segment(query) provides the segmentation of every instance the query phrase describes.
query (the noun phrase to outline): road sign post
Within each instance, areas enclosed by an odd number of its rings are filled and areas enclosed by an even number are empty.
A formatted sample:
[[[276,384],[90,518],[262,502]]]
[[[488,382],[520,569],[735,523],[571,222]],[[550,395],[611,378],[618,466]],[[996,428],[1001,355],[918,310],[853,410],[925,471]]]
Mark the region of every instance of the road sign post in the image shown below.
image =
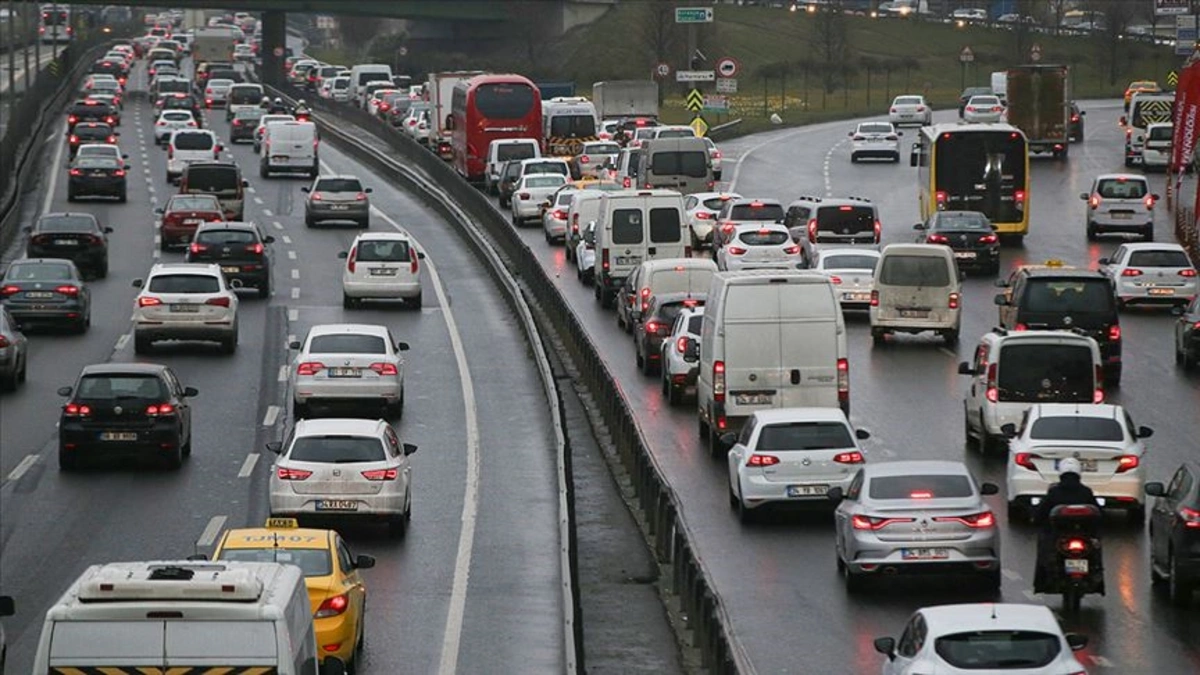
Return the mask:
[[[719,94],[736,94],[738,91],[738,80],[733,78],[720,78],[716,80],[716,92]]]
[[[709,129],[709,126],[702,116],[696,115],[691,122],[690,125],[698,137],[704,137]]]
[[[1179,56],[1190,56],[1195,48],[1197,37],[1197,21],[1195,15],[1176,15],[1176,35],[1175,54]]]
[[[714,71],[703,71],[681,70],[676,72],[676,82],[711,82],[716,79]]]
[[[969,46],[964,46],[960,53],[959,58],[961,66],[961,84],[960,89],[965,89],[965,83],[968,64],[974,61],[974,56],[973,52]]]

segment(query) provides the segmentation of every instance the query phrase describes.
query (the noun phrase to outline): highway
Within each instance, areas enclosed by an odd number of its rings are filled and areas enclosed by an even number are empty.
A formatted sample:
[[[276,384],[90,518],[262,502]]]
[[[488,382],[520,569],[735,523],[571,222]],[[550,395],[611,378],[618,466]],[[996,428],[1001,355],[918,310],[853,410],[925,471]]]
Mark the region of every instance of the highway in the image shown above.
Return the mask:
[[[542,387],[522,333],[490,279],[451,228],[418,202],[328,146],[320,148],[323,172],[356,173],[373,189],[372,230],[406,227],[427,254],[422,271],[425,307],[419,312],[385,308],[343,311],[338,255],[359,231],[352,228],[305,229],[301,188],[308,178],[258,178],[256,155],[248,144],[225,147],[250,182],[246,215],[273,236],[274,293],[269,302],[242,297],[237,354],[225,357],[206,345],[162,345],[150,357],[134,357],[131,333],[132,282],[158,261],[181,261],[182,253],[157,253],[154,208],[176,190],[165,182],[165,152],[153,144],[151,104],[138,98],[126,106],[120,143],[129,156],[129,202],[66,202],[64,135],[56,132],[46,139],[41,211],[90,211],[111,227],[110,276],[91,283],[94,299],[92,328],[85,336],[31,333],[28,383],[0,400],[0,587],[17,598],[18,614],[5,620],[9,646],[9,672],[29,672],[46,610],[87,565],[106,561],[162,559],[207,552],[224,527],[260,526],[267,515],[266,482],[273,458],[262,444],[282,438],[291,423],[286,388],[287,342],[315,324],[347,321],[385,324],[413,349],[407,353],[406,412],[396,426],[403,441],[415,443],[413,520],[405,539],[389,539],[380,528],[344,528],[353,552],[376,555],[378,565],[363,574],[368,588],[366,651],[359,673],[561,672],[564,666],[554,441]],[[55,389],[72,383],[83,365],[144,360],[166,363],[201,394],[193,401],[195,452],[180,472],[124,465],[65,475],[57,469],[55,427],[62,402]],[[208,126],[227,139],[223,110],[208,114]],[[136,65],[130,88],[146,89],[145,64]]]

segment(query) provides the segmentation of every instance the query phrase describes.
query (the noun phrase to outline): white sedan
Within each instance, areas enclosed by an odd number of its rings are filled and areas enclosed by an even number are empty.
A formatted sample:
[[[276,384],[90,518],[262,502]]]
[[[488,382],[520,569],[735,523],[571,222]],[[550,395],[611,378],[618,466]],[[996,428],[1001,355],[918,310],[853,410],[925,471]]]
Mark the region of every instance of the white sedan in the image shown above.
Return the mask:
[[[404,401],[404,360],[399,353],[409,349],[408,343],[394,341],[389,329],[383,326],[367,324],[326,324],[313,326],[303,342],[293,342],[288,346],[297,351],[289,374],[294,419],[306,418],[314,405],[345,404],[357,409],[373,403],[395,417],[402,416]]]
[[[516,227],[520,227],[528,221],[541,219],[544,202],[568,181],[566,175],[540,173],[525,176],[515,185],[511,200],[511,214],[512,224]]]
[[[993,95],[971,96],[964,109],[963,120],[969,123],[987,123],[1000,122],[1005,110],[1003,105],[998,97]]]
[[[932,109],[921,95],[902,95],[896,97],[889,109],[888,121],[897,126],[905,124],[928,125],[932,124]]]
[[[1011,519],[1027,509],[1035,508],[1059,479],[1058,462],[1069,457],[1078,459],[1082,466],[1081,482],[1091,488],[1104,507],[1126,508],[1139,526],[1145,519],[1145,498],[1143,492],[1146,449],[1142,439],[1152,436],[1153,431],[1147,427],[1136,427],[1122,406],[1106,404],[1047,404],[1031,405],[1020,431],[1010,424],[1001,429],[1010,438],[1006,477],[1008,506]]]
[[[850,161],[854,163],[864,158],[877,158],[888,159],[897,164],[900,160],[900,138],[902,134],[891,122],[865,122],[859,124],[854,132],[850,132],[851,144]]]
[[[1100,259],[1100,271],[1113,279],[1118,303],[1121,307],[1136,303],[1149,304],[1163,304],[1185,307],[1200,293],[1200,279],[1184,248],[1178,244],[1168,243],[1124,243],[1115,250],[1111,257]]]
[[[862,248],[834,248],[822,249],[818,248],[811,269],[829,277],[838,296],[840,305],[843,310],[869,310],[871,294],[874,284],[874,273],[881,255],[879,251]]]

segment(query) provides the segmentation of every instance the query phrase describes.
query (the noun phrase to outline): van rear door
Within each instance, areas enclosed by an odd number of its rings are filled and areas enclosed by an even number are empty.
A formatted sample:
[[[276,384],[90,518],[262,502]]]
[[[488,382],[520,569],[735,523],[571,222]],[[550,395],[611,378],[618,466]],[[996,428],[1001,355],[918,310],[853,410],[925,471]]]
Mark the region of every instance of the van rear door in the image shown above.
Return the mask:
[[[744,417],[755,411],[781,407],[780,402],[783,379],[781,367],[782,350],[780,322],[782,297],[780,292],[787,281],[781,284],[751,285],[730,284],[726,294],[723,319],[727,417]]]
[[[277,673],[279,641],[276,636],[276,623],[268,620],[235,620],[203,621],[174,620],[165,622],[164,640],[165,650],[165,664],[168,669],[179,668],[182,673],[184,668],[203,669],[229,668],[230,673]]]
[[[166,668],[163,645],[165,622],[141,619],[124,621],[57,621],[53,623],[49,649],[49,673],[106,672],[108,667],[114,672],[139,672],[139,667],[153,671]]]
[[[780,344],[781,348],[780,391],[775,407],[835,407],[839,405],[837,364],[839,357],[839,340],[844,339],[839,331],[838,320],[840,309],[832,293],[825,286],[810,284],[795,284],[779,288],[783,293],[780,308]]]

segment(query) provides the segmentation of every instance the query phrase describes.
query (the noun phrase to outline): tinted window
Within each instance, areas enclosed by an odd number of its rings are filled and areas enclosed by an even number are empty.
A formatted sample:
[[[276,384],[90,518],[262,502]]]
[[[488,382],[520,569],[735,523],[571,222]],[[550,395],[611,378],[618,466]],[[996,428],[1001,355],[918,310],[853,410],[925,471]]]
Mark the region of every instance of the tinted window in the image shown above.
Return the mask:
[[[1056,659],[1061,649],[1060,638],[1051,634],[1020,630],[1003,631],[976,631],[949,635],[937,638],[934,643],[935,652],[952,667],[967,670],[999,670],[1032,669],[1045,667]]]
[[[643,215],[641,209],[615,209],[612,214],[612,244],[634,244],[643,242]]]
[[[986,217],[978,213],[942,213],[937,216],[934,222],[934,227],[939,230],[968,231],[984,231],[989,232],[993,229]]]
[[[92,232],[97,228],[96,221],[91,216],[81,215],[62,215],[58,216],[47,216],[38,220],[35,230],[46,232]]]
[[[356,259],[360,262],[408,262],[410,258],[410,250],[408,241],[388,240],[365,240],[359,242]]]
[[[774,424],[763,427],[758,438],[757,451],[816,450],[854,447],[855,444],[846,425],[835,422],[798,422],[783,424]]]
[[[685,306],[683,302],[676,302],[674,303],[666,303],[657,308],[654,313],[657,318],[661,323],[668,324],[673,324],[675,319]]]
[[[679,210],[671,208],[652,208],[649,213],[650,219],[650,241],[654,243],[669,243],[681,241],[682,236],[682,229]]]
[[[858,132],[864,134],[890,134],[895,132],[891,124],[880,124],[861,124],[858,128]]]
[[[121,161],[111,157],[99,156],[80,156],[75,160],[74,165],[76,168],[87,169],[116,169],[121,167]]]
[[[1027,285],[1028,289],[1022,304],[1023,309],[1030,312],[1061,313],[1065,312],[1082,313],[1112,313],[1113,297],[1109,282],[1103,278],[1079,278],[1065,279],[1030,279]]]
[[[895,105],[919,105],[924,101],[919,97],[897,97],[894,102]]]
[[[833,255],[825,257],[821,259],[823,269],[854,269],[873,270],[878,262],[878,258],[874,256],[858,255]]]
[[[844,205],[836,207],[826,207],[818,209],[817,216],[818,230],[827,231],[840,234],[874,233],[874,208],[863,206],[852,206]]]
[[[164,400],[169,398],[168,391],[159,378],[152,375],[104,375],[86,376],[81,379],[76,395],[80,399],[103,400],[112,400],[120,398],[134,398]]]
[[[77,126],[74,133],[77,138],[83,140],[106,140],[111,133],[111,129],[107,127]]]
[[[221,244],[249,244],[256,243],[258,239],[255,233],[247,230],[237,229],[208,229],[197,234],[196,238],[200,243]]]
[[[1030,437],[1039,440],[1067,440],[1120,442],[1124,440],[1124,431],[1119,421],[1113,419],[1079,416],[1063,416],[1061,417],[1041,417],[1034,422],[1030,431]]]
[[[999,400],[1019,402],[1077,402],[1090,403],[1093,399],[1095,376],[1092,351],[1085,346],[1036,344],[1032,345],[1011,344],[1001,348],[998,378]]]
[[[689,129],[670,129],[666,130],[663,130],[654,135],[654,138],[662,139],[681,138],[691,138],[695,137],[695,133]]]
[[[716,197],[705,200],[703,203],[704,207],[712,211],[720,211],[721,209],[728,200],[720,197]]]
[[[527,116],[531,111],[537,97],[533,89],[527,85],[520,83],[511,84],[485,84],[478,86],[475,90],[475,104],[480,113],[485,117],[495,119],[518,119]]]
[[[950,271],[946,260],[940,257],[899,255],[884,256],[882,268],[879,275],[880,283],[893,286],[926,287],[942,287],[950,284]]]
[[[708,155],[705,151],[666,152],[651,152],[651,172],[657,175],[682,175],[690,177],[703,178],[708,175]]]
[[[523,171],[524,175],[549,173],[558,174],[565,176],[569,175],[569,170],[564,162],[532,162],[524,164]]]
[[[148,290],[152,292],[167,293],[215,293],[220,291],[219,281],[215,276],[188,274],[159,274],[150,279]]]
[[[555,115],[550,118],[550,137],[578,138],[595,135],[595,118],[589,114],[573,114],[571,115]]]
[[[933,152],[936,156],[935,189],[945,193],[945,209],[950,210],[975,211],[985,213],[993,222],[1013,222],[1021,219],[1024,205],[1017,201],[1017,192],[1025,190],[1026,178],[1027,149],[1025,139],[1019,134],[1000,133],[993,131],[970,131],[960,130],[953,133],[944,133],[934,141]]]
[[[13,263],[3,278],[9,281],[47,281],[70,280],[74,278],[71,267],[63,264],[45,263]]]
[[[170,111],[162,113],[162,117],[164,120],[176,122],[184,122],[193,120],[191,113],[186,111]]]
[[[317,336],[312,339],[307,351],[311,353],[342,353],[365,354],[383,354],[387,352],[385,340],[381,336],[358,334],[331,334]]]
[[[890,499],[933,499],[970,497],[974,494],[969,478],[963,475],[908,475],[904,476],[881,476],[870,479],[868,493],[870,498],[883,500]]]
[[[548,175],[544,176],[537,176],[529,177],[524,179],[524,186],[530,188],[561,187],[564,183],[566,178],[556,175]]]
[[[757,221],[780,222],[784,219],[784,211],[782,206],[778,204],[741,204],[730,207],[730,219],[736,221]]]
[[[361,183],[356,179],[334,179],[322,179],[318,181],[315,189],[316,191],[339,192],[358,192],[362,191]]]
[[[337,436],[327,436],[323,437],[300,437],[295,440],[288,454],[288,458],[295,461],[338,463],[367,462],[381,461],[385,459],[383,443],[379,439],[371,437]]]
[[[521,159],[526,159],[535,157],[535,145],[527,143],[519,144],[504,144],[497,147],[496,154],[497,161],[505,161]]]
[[[157,86],[158,92],[181,92],[186,93],[189,91],[190,85],[186,80],[169,80],[158,82]]]
[[[219,202],[215,197],[207,196],[180,196],[171,199],[168,205],[167,211],[180,210],[220,210]]]
[[[599,143],[597,144],[585,144],[583,150],[584,154],[605,154],[614,155],[618,154],[621,147],[614,143]]]
[[[211,150],[214,145],[214,140],[212,136],[208,134],[176,133],[173,138],[172,142],[176,150],[199,150],[197,151]]]
[[[791,240],[790,233],[772,230],[748,230],[740,233],[739,237],[740,241],[748,245],[756,246],[779,245]]]
[[[1146,250],[1132,252],[1129,259],[1129,265],[1136,267],[1163,267],[1178,268],[1192,267],[1189,258],[1183,251],[1173,250]]]
[[[327,576],[332,573],[331,558],[329,551],[322,549],[277,548],[257,549],[237,549],[223,549],[217,559],[225,561],[252,562],[277,562],[283,564],[291,564],[300,567],[306,577],[320,577]]]
[[[1172,140],[1173,134],[1173,126],[1157,126],[1149,129],[1147,137],[1150,140],[1163,140],[1168,141]]]
[[[204,167],[190,166],[185,169],[186,183],[189,190],[209,192],[237,191],[240,187],[239,175],[235,167]]]
[[[1140,180],[1129,180],[1105,179],[1098,182],[1097,192],[1102,198],[1117,199],[1139,199],[1147,195],[1147,184]]]
[[[234,86],[230,92],[230,102],[234,104],[248,104],[260,102],[263,94],[257,87],[251,86]]]

